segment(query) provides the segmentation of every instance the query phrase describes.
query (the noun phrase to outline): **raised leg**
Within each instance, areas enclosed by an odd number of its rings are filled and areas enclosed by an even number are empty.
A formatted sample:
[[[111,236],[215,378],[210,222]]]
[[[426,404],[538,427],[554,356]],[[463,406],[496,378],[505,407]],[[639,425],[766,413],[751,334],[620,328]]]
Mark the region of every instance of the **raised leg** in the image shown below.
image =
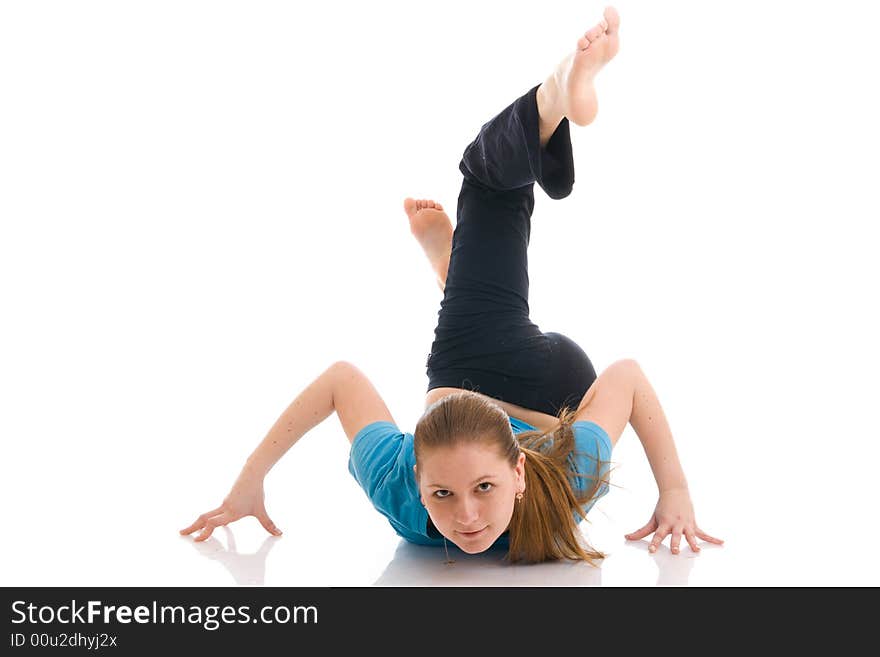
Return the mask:
[[[598,110],[598,106],[594,82],[595,75],[619,51],[619,15],[613,7],[607,7],[601,21],[585,33],[577,42],[577,48],[563,59],[537,90],[537,100],[540,123],[540,141],[542,148],[547,143],[564,116],[580,127],[593,122]]]
[[[595,74],[615,56],[619,48],[619,15],[612,6],[604,10],[603,19],[578,39],[576,49],[563,59],[537,89],[536,98],[539,120],[539,136],[541,148],[545,147],[564,117],[576,125],[585,126],[592,122],[597,114],[598,106],[594,82]],[[416,200],[408,197],[404,202],[404,208],[410,222],[410,229],[422,247],[435,273],[438,286],[444,291],[451,253],[453,229],[451,221],[439,203],[431,200]]]

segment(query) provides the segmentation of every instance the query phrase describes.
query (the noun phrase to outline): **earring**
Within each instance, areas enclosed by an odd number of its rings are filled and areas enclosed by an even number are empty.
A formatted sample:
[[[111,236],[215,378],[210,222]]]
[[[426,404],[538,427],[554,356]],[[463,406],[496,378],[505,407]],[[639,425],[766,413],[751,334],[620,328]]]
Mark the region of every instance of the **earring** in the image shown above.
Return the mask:
[[[522,493],[521,491],[516,494],[516,498],[517,502],[521,502],[524,496],[523,491]]]

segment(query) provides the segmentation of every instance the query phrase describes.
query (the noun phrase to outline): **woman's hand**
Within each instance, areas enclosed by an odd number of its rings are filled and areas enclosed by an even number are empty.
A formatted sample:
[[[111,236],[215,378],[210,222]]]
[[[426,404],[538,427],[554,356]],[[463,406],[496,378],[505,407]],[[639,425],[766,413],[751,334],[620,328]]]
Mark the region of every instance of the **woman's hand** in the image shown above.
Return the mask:
[[[180,534],[185,535],[201,530],[201,532],[194,540],[198,542],[206,540],[216,527],[224,526],[243,517],[251,515],[255,516],[269,533],[278,536],[282,533],[269,518],[265,509],[264,500],[263,477],[251,471],[246,467],[242,472],[221,505],[215,509],[202,514],[187,528],[180,530]]]
[[[648,523],[640,529],[624,536],[628,540],[638,540],[654,532],[654,536],[648,548],[649,552],[655,552],[666,536],[671,534],[670,544],[672,553],[677,554],[683,533],[693,552],[699,552],[700,548],[697,543],[697,538],[716,544],[723,544],[723,540],[710,536],[701,530],[696,524],[693,507],[688,490],[684,488],[661,491],[654,513]]]

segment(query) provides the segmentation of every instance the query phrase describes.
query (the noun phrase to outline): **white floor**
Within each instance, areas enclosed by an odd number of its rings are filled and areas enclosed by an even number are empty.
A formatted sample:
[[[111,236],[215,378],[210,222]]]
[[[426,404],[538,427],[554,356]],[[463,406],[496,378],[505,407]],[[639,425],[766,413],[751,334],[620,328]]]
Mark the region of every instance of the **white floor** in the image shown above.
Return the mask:
[[[6,500],[31,500],[6,506],[0,575],[3,586],[743,586],[880,585],[880,568],[874,554],[879,539],[873,512],[873,487],[864,483],[795,505],[769,478],[758,493],[729,488],[732,481],[757,482],[763,477],[757,471],[742,478],[733,469],[700,476],[713,463],[689,464],[698,523],[708,532],[726,540],[721,548],[704,543],[698,556],[685,547],[680,555],[671,555],[667,538],[658,554],[648,554],[645,541],[627,543],[622,535],[640,527],[653,509],[653,484],[635,435],[628,428],[613,455],[619,466],[612,479],[617,486],[597,504],[582,528],[589,541],[608,555],[599,568],[573,562],[523,566],[506,564],[500,551],[468,556],[450,545],[450,566],[443,549],[416,546],[400,541],[343,468],[347,445],[332,419],[295,447],[300,458],[280,463],[266,481],[267,508],[285,535],[271,538],[252,517],[218,530],[203,544],[176,532],[223,497],[223,471],[233,461],[218,454],[213,474],[206,467],[188,475],[186,469],[197,456],[181,446],[178,461],[146,448],[133,458],[140,468],[107,470],[89,458],[78,464],[65,457],[21,469],[15,481],[17,492]],[[810,478],[787,474],[783,487],[798,491]],[[317,494],[315,482],[323,482],[330,494]],[[50,482],[56,494],[38,492]]]

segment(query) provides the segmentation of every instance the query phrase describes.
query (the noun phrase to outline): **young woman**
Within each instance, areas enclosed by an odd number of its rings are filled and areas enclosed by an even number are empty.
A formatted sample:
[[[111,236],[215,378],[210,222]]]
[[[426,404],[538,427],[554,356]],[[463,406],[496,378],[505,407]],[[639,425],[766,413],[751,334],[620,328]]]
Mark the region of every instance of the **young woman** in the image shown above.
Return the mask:
[[[697,527],[687,484],[666,418],[651,385],[635,360],[618,360],[598,376],[584,350],[563,334],[542,332],[529,318],[527,256],[536,181],[552,199],[562,199],[573,191],[574,173],[569,124],[588,125],[598,112],[593,77],[619,50],[619,15],[609,6],[602,20],[578,39],[577,46],[541,84],[529,90],[483,126],[475,140],[465,149],[459,168],[464,177],[459,197],[455,230],[439,202],[404,200],[411,230],[431,262],[444,295],[427,364],[428,386],[426,409],[412,434],[400,431],[381,397],[366,376],[350,362],[335,362],[290,404],[249,458],[222,505],[199,516],[182,534],[200,532],[194,540],[205,541],[215,528],[253,514],[271,534],[282,534],[265,511],[263,481],[269,470],[296,441],[335,411],[351,443],[349,470],[374,504],[401,537],[418,544],[441,545],[448,539],[467,553],[479,553],[496,544],[507,548],[510,561],[537,562],[559,559],[581,559],[593,563],[604,556],[586,543],[577,526],[598,498],[607,493],[610,453],[629,421],[642,443],[659,488],[659,500],[647,524],[625,537],[635,541],[654,533],[648,550],[653,552],[668,535],[672,552],[679,553],[682,536],[696,553],[699,540],[722,543]]]

